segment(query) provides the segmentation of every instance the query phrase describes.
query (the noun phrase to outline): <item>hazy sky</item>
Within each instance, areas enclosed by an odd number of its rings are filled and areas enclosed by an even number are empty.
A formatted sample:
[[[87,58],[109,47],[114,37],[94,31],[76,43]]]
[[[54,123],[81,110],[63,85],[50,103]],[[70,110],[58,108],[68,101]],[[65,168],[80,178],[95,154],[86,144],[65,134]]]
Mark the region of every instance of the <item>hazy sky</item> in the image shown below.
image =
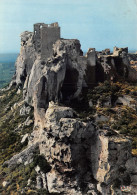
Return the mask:
[[[85,52],[89,47],[94,47],[98,50],[101,50],[105,48],[109,48],[111,49],[115,46],[124,47],[128,46],[130,50],[137,50],[137,0],[68,0],[4,0],[0,0],[0,53],[11,52],[19,52],[20,46],[20,33],[26,30],[33,31],[33,24],[39,22],[50,23],[58,21],[61,28],[61,34],[62,38],[76,38],[80,40],[82,48]]]

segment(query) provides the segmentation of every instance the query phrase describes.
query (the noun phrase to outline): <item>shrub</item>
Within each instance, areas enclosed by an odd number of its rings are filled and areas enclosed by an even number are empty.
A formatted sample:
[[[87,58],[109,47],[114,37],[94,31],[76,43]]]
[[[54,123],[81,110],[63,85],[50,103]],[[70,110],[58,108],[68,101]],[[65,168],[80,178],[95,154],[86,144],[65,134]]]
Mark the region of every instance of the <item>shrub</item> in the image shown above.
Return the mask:
[[[34,166],[37,166],[37,164],[40,168],[42,172],[46,173],[50,171],[51,169],[51,167],[43,155],[35,155],[33,160]]]
[[[131,179],[129,174],[127,174],[123,179],[123,185],[128,186],[131,184]]]
[[[120,188],[121,182],[121,180],[117,178],[113,183],[113,187],[116,188]]]

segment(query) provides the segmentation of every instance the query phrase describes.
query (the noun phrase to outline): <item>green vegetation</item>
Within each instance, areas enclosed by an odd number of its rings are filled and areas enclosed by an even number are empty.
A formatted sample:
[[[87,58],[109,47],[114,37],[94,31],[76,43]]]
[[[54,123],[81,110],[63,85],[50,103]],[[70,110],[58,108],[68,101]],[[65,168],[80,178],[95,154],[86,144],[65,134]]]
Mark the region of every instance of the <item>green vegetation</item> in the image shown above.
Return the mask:
[[[28,116],[27,115],[23,116],[20,115],[20,109],[23,103],[21,103],[19,102],[22,102],[22,93],[18,94],[15,92],[17,91],[16,88],[12,88],[11,90],[4,92],[0,99],[1,108],[0,117],[0,141],[1,139],[0,146],[1,155],[0,158],[0,163],[2,163],[6,160],[7,160],[16,153],[20,151],[24,148],[27,143],[23,144],[21,144],[21,136],[25,134],[26,133],[31,132],[33,128],[33,124],[29,125],[31,126],[25,126],[23,127],[19,126],[23,123],[24,123]],[[15,103],[17,104],[14,108]],[[19,106],[18,103],[19,103],[21,104]]]
[[[128,136],[132,139],[132,145],[133,151],[132,149],[132,154],[137,155],[137,109],[130,108],[129,106],[120,105],[116,105],[115,103],[118,97],[122,95],[128,95],[133,98],[134,98],[134,104],[137,105],[137,86],[132,84],[126,83],[127,82],[121,83],[118,82],[114,83],[106,81],[103,83],[99,83],[99,85],[92,90],[89,90],[87,95],[89,100],[92,100],[93,103],[97,113],[108,117],[107,121],[98,122],[99,127],[101,128],[105,125],[109,126],[112,131],[117,131],[121,134],[125,134],[123,135]],[[109,106],[104,106],[104,102],[108,100],[109,96],[111,100],[111,105]],[[99,104],[98,108],[97,104]]]
[[[28,117],[33,121],[33,108],[31,108],[31,112],[27,115],[20,115],[20,109],[24,106],[30,106],[23,102],[22,95],[22,91],[17,95],[17,90],[14,85],[11,89],[4,92],[0,92],[0,103],[1,107],[0,118],[0,149],[1,153],[0,158],[0,194],[32,194],[43,194],[47,195],[49,194],[45,189],[37,190],[36,187],[36,180],[37,174],[34,168],[38,165],[43,173],[48,173],[51,169],[51,167],[43,155],[40,155],[38,150],[33,157],[33,162],[27,165],[26,166],[22,164],[10,170],[7,166],[2,166],[5,161],[10,159],[14,155],[18,153],[24,149],[28,145],[27,140],[23,143],[21,143],[22,136],[26,134],[26,133],[30,134],[33,129],[33,122],[29,125],[25,125],[24,123]],[[113,83],[105,81],[104,83],[99,83],[99,85],[95,87],[91,90],[84,91],[79,100],[75,100],[71,101],[68,106],[72,107],[76,112],[76,117],[86,120],[94,120],[95,114],[107,116],[108,120],[102,122],[98,122],[98,126],[104,129],[104,125],[109,126],[112,132],[117,132],[126,136],[132,137],[132,153],[137,156],[137,109],[130,108],[129,106],[120,105],[116,105],[115,102],[119,96],[124,95],[128,95],[134,98],[136,104],[137,98],[137,87],[133,85],[126,83]],[[130,185],[130,178],[127,174],[123,180],[125,185]],[[119,187],[121,181],[118,178],[114,183],[114,187]],[[9,185],[3,189],[2,182],[4,181],[8,181]],[[107,106],[103,103],[108,101],[108,97],[111,101],[111,104]],[[89,108],[89,100],[92,100],[93,106]],[[124,173],[124,169],[118,170]],[[28,185],[28,181],[30,178],[30,185]]]
[[[1,173],[1,176],[4,175],[4,180],[8,181],[9,183],[9,185],[3,190],[2,186],[0,186],[0,193],[11,194],[11,191],[14,195],[16,192],[19,193],[24,192],[24,194],[42,194],[49,195],[49,194],[45,189],[37,190],[36,187],[36,180],[37,174],[35,170],[35,167],[38,165],[40,168],[42,172],[46,173],[50,171],[51,169],[50,165],[49,164],[46,160],[43,155],[40,155],[38,150],[37,150],[34,155],[33,158],[33,162],[29,164],[26,165],[26,166],[22,164],[17,166],[12,170],[7,168],[8,167],[4,167]],[[28,180],[30,180],[30,184],[28,184]]]
[[[121,178],[118,178],[114,180],[113,187],[116,188],[120,188],[121,185],[128,186],[130,186],[131,182],[131,179],[129,174],[128,174],[121,176]]]
[[[76,111],[76,115],[81,119],[86,121],[88,119],[93,120],[93,115],[95,111],[94,107],[92,108],[89,107],[88,98],[87,100],[86,94],[84,97],[83,95],[81,100],[77,100],[77,99],[71,101],[71,103],[69,103],[69,106],[75,110]]]
[[[129,95],[134,98],[136,98],[137,96],[137,86],[132,84],[131,86],[130,84],[125,82],[123,83],[118,82],[114,83],[112,82],[106,81],[103,83],[98,83],[100,84],[93,89],[88,90],[88,99],[92,99],[93,103],[96,104],[98,99],[102,103],[107,99],[105,98],[111,97],[112,104],[114,103],[118,96],[123,95]]]
[[[40,195],[61,195],[61,193],[49,193],[45,190],[43,189],[41,189],[37,191],[37,194]],[[33,194],[32,193],[32,195],[33,195]],[[62,193],[62,195],[63,195],[63,194]]]
[[[113,184],[113,187],[116,188],[120,188],[121,182],[121,180],[117,178],[117,180],[116,178]]]
[[[124,176],[123,181],[123,185],[128,186],[130,186],[131,182],[131,179],[129,174],[128,174]]]
[[[89,90],[88,93],[88,99],[92,99],[93,103],[93,104],[97,104],[98,99],[99,100],[101,104],[107,99],[105,98],[111,97],[112,101],[114,101],[120,92],[120,84],[118,83],[111,83],[108,81],[103,82],[105,83],[99,83],[99,85],[92,90]]]
[[[28,126],[24,125],[24,123],[28,117],[33,121],[33,108],[31,108],[31,111],[29,115],[20,115],[20,111],[21,107],[25,104],[22,98],[22,93],[21,91],[18,95],[17,93],[17,89],[14,85],[11,89],[4,92],[0,91],[0,103],[1,107],[0,116],[0,153],[1,151],[0,160],[0,193],[5,194],[15,194],[14,192],[18,191],[19,186],[23,186],[21,188],[25,187],[26,186],[27,178],[31,177],[35,179],[35,173],[34,168],[31,164],[27,166],[26,167],[21,165],[12,170],[8,169],[5,165],[5,167],[2,166],[4,162],[4,161],[9,160],[12,156],[21,151],[27,146],[27,140],[23,143],[21,143],[22,136],[26,134],[27,133],[31,133],[33,129],[33,122]],[[4,189],[2,185],[3,180],[8,181],[10,183],[8,187]]]
[[[49,164],[46,160],[44,156],[42,155],[35,155],[33,159],[34,166],[36,167],[38,165],[43,173],[46,173],[50,171],[51,170],[51,166]]]
[[[79,117],[83,119],[84,118],[88,117],[93,119],[93,114],[94,114],[100,110],[100,111],[103,110],[102,113],[108,114],[112,114],[112,115],[116,113],[114,109],[113,108],[115,102],[119,95],[129,95],[132,97],[137,97],[137,92],[136,94],[137,87],[135,86],[131,86],[130,84],[126,83],[122,83],[116,82],[118,83],[112,83],[108,81],[103,82],[105,83],[99,83],[98,86],[94,87],[93,89],[89,89],[87,92],[85,89],[81,95],[80,100],[72,100],[70,104],[68,105],[71,107],[79,114]],[[109,108],[103,107],[103,103],[107,101],[109,100],[107,99],[111,99],[112,108],[111,109],[111,104]],[[91,107],[89,107],[89,100],[92,100],[93,106]],[[99,108],[96,107],[96,106],[99,102]]]
[[[137,115],[136,111],[126,106],[126,107],[122,109],[119,118],[117,114],[115,117],[115,121],[117,121],[112,127],[113,129],[118,130],[119,130],[120,133],[131,136],[137,136]]]
[[[28,189],[30,189],[30,186],[29,188],[25,190],[26,187],[28,183],[29,178],[31,181],[31,186],[35,186],[36,184],[36,174],[37,176],[35,169],[34,169],[35,167],[33,163],[29,164],[25,166],[22,164],[18,166],[12,171],[11,170],[7,168],[3,169],[3,172],[1,173],[5,173],[5,175],[4,179],[9,182],[9,186],[6,187],[4,191],[2,188],[0,192],[7,194],[11,194],[11,192],[15,193],[16,192],[20,193],[22,191],[27,192]]]
[[[29,105],[23,101],[22,94],[22,90],[18,95],[17,93],[18,89],[14,85],[11,89],[4,92],[0,91],[0,103],[1,107],[0,118],[0,153],[1,151],[0,160],[0,194],[10,195],[27,194],[37,194],[50,195],[44,188],[40,190],[36,189],[36,180],[37,174],[34,168],[38,165],[43,173],[48,173],[51,169],[51,167],[43,155],[40,155],[38,149],[34,154],[32,163],[26,165],[22,164],[18,165],[8,168],[6,164],[3,167],[3,163],[11,158],[11,157],[25,149],[28,143],[27,138],[24,143],[20,143],[22,138],[26,133],[30,134],[33,129],[34,111],[32,106],[30,113],[25,115],[20,115],[20,111],[23,106],[28,107]],[[25,121],[26,121],[28,117],[32,121],[30,125],[26,125]],[[9,184],[5,187],[2,186],[3,181],[7,181]],[[53,193],[53,195],[57,195],[59,193]],[[30,184],[28,184],[28,180],[30,180]]]

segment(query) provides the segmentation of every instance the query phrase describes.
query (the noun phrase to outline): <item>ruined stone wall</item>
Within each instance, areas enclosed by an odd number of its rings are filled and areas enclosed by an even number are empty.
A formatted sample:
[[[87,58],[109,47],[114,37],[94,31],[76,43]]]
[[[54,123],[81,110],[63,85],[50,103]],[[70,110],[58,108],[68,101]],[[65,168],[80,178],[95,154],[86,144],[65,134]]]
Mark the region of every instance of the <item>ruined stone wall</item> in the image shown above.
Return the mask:
[[[53,52],[52,49],[54,43],[59,39],[60,39],[60,26],[59,28],[58,23],[54,23],[49,25],[48,24],[40,23],[36,23],[38,24],[34,24],[34,34],[33,38],[35,47],[35,50],[40,54],[41,54],[42,59],[43,58],[47,58],[51,56]]]
[[[96,76],[95,78],[96,74],[95,76],[96,68],[96,52],[94,48],[90,48],[87,53],[86,56],[87,60],[86,75],[85,79],[87,83],[89,89],[90,88],[91,88],[95,85],[96,81]]]
[[[113,50],[113,54],[114,56],[118,56],[123,52],[128,53],[128,47],[122,48],[114,47]]]
[[[37,23],[39,24],[34,24],[34,31],[33,40],[35,49],[39,54],[41,51],[41,30],[40,30],[43,24],[44,23]]]
[[[86,56],[87,54],[87,59],[88,65],[92,66],[96,66],[96,53],[95,48],[90,48],[87,53]]]
[[[47,58],[51,56],[53,52],[52,47],[53,49],[53,45],[59,38],[60,40],[60,27],[55,27],[49,26],[51,27],[43,27],[41,30],[41,53],[42,57]]]

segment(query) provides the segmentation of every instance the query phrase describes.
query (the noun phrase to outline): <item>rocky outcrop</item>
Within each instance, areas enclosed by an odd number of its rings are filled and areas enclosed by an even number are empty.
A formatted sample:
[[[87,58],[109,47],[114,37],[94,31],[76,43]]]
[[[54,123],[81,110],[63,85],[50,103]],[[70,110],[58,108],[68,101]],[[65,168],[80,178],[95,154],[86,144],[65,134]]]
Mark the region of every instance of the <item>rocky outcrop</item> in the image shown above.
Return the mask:
[[[28,104],[34,106],[34,116],[35,118],[33,131],[31,135],[25,134],[21,142],[28,140],[28,147],[20,153],[15,155],[9,160],[4,163],[4,166],[13,167],[20,163],[31,163],[37,146],[40,152],[51,166],[51,169],[44,173],[38,165],[35,169],[37,173],[36,180],[36,189],[44,188],[50,193],[60,193],[70,195],[76,195],[91,194],[95,195],[100,194],[106,195],[107,194],[122,194],[120,187],[123,185],[132,187],[129,194],[134,194],[136,191],[136,182],[137,178],[135,167],[130,167],[130,163],[136,164],[136,158],[132,158],[131,153],[131,141],[123,137],[116,132],[104,129],[100,130],[94,122],[108,120],[108,117],[100,117],[96,116],[94,121],[88,118],[85,122],[79,118],[76,113],[72,108],[65,106],[74,99],[79,99],[83,89],[93,87],[96,83],[96,73],[101,74],[99,81],[107,79],[113,80],[120,77],[129,78],[128,69],[129,59],[127,53],[127,49],[123,50],[115,49],[113,56],[109,50],[105,50],[103,54],[97,54],[94,48],[90,48],[84,57],[80,47],[80,42],[77,40],[59,39],[54,42],[49,51],[47,46],[42,54],[39,48],[39,41],[35,46],[36,36],[36,32],[33,33],[25,31],[21,36],[21,49],[20,54],[16,62],[16,83],[19,88],[23,88],[24,101]],[[23,107],[20,111],[20,116],[30,113],[29,107]],[[105,106],[111,106],[109,96]],[[28,126],[30,121],[28,117],[26,123]],[[89,106],[93,107],[92,99]],[[44,54],[48,50],[48,57]],[[49,28],[56,27],[52,24]],[[47,24],[44,28],[48,28]],[[40,31],[40,24],[38,26]]]
[[[97,52],[97,60],[96,73],[96,77],[97,81],[103,82],[104,80],[119,81],[120,79],[131,82],[137,82],[137,77],[136,64],[134,65],[132,65],[131,62],[134,64],[134,61],[135,63],[137,59],[137,55],[135,54],[129,54],[128,52],[128,48],[120,48],[114,47],[114,49],[113,53],[107,52],[107,49],[101,52]]]
[[[50,193],[55,192],[61,192],[65,194],[82,194],[81,191],[85,191],[85,185],[86,187],[88,182],[93,180],[91,165],[91,160],[89,156],[91,149],[94,144],[95,140],[95,134],[96,130],[94,126],[91,122],[87,123],[82,122],[79,120],[74,118],[74,112],[71,108],[59,106],[53,103],[50,103],[45,116],[45,127],[39,130],[33,131],[32,137],[34,138],[28,144],[32,145],[36,142],[40,142],[39,146],[41,154],[43,154],[49,163],[52,164],[52,169],[47,175],[48,189]],[[96,191],[96,188],[94,187],[93,191]],[[90,189],[88,187],[86,190],[87,191]]]
[[[83,87],[87,87],[93,83],[94,84],[94,73],[95,69],[96,61],[96,57],[95,50],[91,49],[87,53],[86,57],[82,56],[82,52],[80,48],[80,44],[78,40],[71,40],[61,39],[57,40],[53,46],[53,53],[51,57],[47,58],[42,55],[35,50],[35,45],[33,35],[34,34],[29,32],[25,32],[21,34],[21,49],[20,54],[16,62],[16,85],[23,85],[23,92],[26,103],[27,102],[35,107],[35,114],[39,121],[42,116],[47,108],[49,101],[55,101],[53,102],[64,101],[70,101],[71,99],[79,97]],[[85,76],[90,74],[90,72],[93,77],[89,76]]]
[[[89,193],[98,194],[112,194],[112,192],[116,190],[121,191],[120,186],[124,185],[128,185],[132,186],[130,193],[135,191],[134,187],[135,181],[135,177],[130,176],[131,172],[132,172],[131,167],[129,168],[130,159],[132,159],[131,152],[131,142],[127,138],[121,137],[117,134],[113,133],[109,130],[102,130],[96,129],[95,125],[91,121],[87,122],[82,122],[79,118],[74,118],[75,114],[71,108],[59,106],[51,101],[46,112],[45,118],[45,122],[44,126],[37,129],[32,133],[30,138],[29,145],[32,145],[38,142],[40,151],[45,157],[52,167],[51,171],[47,173],[47,186],[50,193],[56,192],[60,192],[64,194],[91,194]],[[119,181],[119,187],[114,185]],[[129,181],[126,184],[126,179]]]
[[[30,73],[32,66],[33,65],[36,58],[36,54],[37,55],[34,48],[33,39],[32,41],[33,37],[33,33],[31,32],[25,31],[25,32],[21,34],[21,46],[20,53],[17,59],[15,64],[16,68],[16,83],[19,84],[24,85],[24,81],[25,82],[27,77]]]
[[[3,165],[3,166],[7,166],[9,168],[13,169],[18,165],[23,163],[24,165],[28,164],[32,162],[34,153],[38,147],[38,143],[35,143],[35,144],[27,148],[20,153],[13,156],[9,161],[5,161]]]
[[[112,189],[116,187],[114,182],[118,181],[119,186],[126,185],[130,185],[130,176],[129,171],[130,170],[126,169],[125,164],[131,156],[131,145],[129,140],[112,133],[111,131],[106,130],[100,131],[98,131],[98,139],[94,148],[96,151],[92,159],[92,168],[94,177],[98,182],[99,180],[99,184],[97,184],[97,189],[103,194],[111,194],[113,190]],[[126,183],[125,185],[125,178],[129,176],[129,182],[128,184]]]

